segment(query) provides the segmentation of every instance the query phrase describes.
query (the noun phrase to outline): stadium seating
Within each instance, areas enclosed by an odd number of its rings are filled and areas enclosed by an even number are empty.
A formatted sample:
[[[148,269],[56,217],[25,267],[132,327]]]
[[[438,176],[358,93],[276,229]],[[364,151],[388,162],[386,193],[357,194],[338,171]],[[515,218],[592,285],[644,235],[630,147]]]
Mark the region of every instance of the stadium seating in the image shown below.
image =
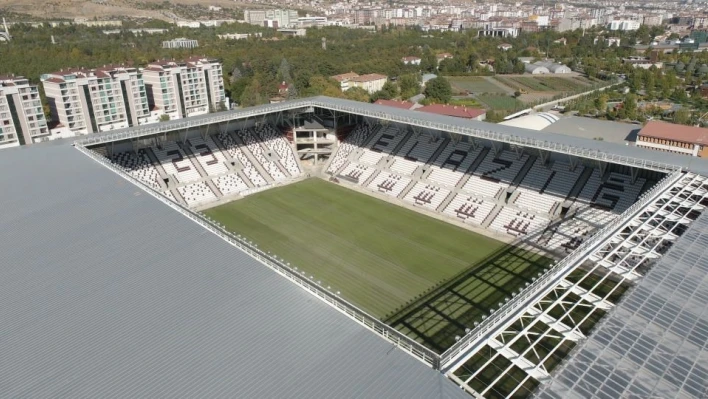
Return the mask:
[[[527,235],[528,233],[548,224],[548,219],[535,214],[526,212],[509,207],[504,207],[495,218],[490,225],[491,229],[514,236],[520,236]]]
[[[629,176],[617,173],[608,173],[603,181],[598,170],[593,170],[576,198],[568,198],[587,168],[580,165],[571,170],[570,165],[556,160],[544,165],[538,157],[519,183],[517,178],[529,159],[529,155],[506,150],[495,153],[491,149],[465,142],[430,138],[424,135],[406,134],[394,125],[373,129],[363,125],[355,128],[341,144],[328,169],[329,173],[338,175],[343,181],[363,186],[372,191],[389,196],[400,197],[407,203],[434,211],[463,222],[479,226],[487,226],[489,230],[514,237],[524,237],[534,231],[545,232],[540,237],[549,248],[569,251],[576,247],[592,232],[612,219],[635,201],[645,183],[643,179],[638,179],[633,185]],[[578,215],[560,223],[551,223],[563,214],[566,200]],[[403,192],[414,178],[414,184],[409,191]],[[445,148],[440,148],[446,141]]]
[[[276,163],[271,161],[266,158],[263,147],[261,146],[261,142],[257,139],[253,130],[249,129],[247,129],[237,132],[245,142],[248,149],[256,159],[270,175],[275,181],[285,180],[287,178],[283,172],[280,169]]]
[[[173,176],[181,183],[185,183],[200,180],[202,177],[191,162],[186,156],[179,146],[179,145],[174,142],[165,142],[161,147],[152,147],[152,149],[163,168],[168,175]]]
[[[523,155],[519,160],[514,152],[506,151],[502,151],[497,157],[490,151],[478,167],[474,173],[483,177],[488,180],[495,179],[502,183],[507,185],[513,181],[528,158],[528,155]]]
[[[485,200],[464,194],[457,194],[445,209],[443,213],[469,224],[477,225],[481,225],[495,206],[494,202]]]
[[[111,162],[118,164],[128,170],[128,173],[133,177],[143,182],[152,188],[158,190],[162,189],[159,183],[160,177],[158,172],[151,162],[144,150],[139,150],[137,154],[133,152],[126,152],[114,154],[111,158]]]
[[[538,231],[537,241],[546,248],[569,252],[575,249],[597,229],[612,220],[634,202],[645,185],[645,180],[640,178],[633,183],[631,177],[614,171],[601,175],[600,170],[579,165],[572,170],[569,164],[555,159],[544,165],[540,158],[535,158],[533,165],[528,165],[529,155],[506,150],[496,152],[481,145],[418,134],[392,124],[386,126],[361,124],[351,129],[332,157],[326,172],[346,184],[354,184],[369,190],[471,225],[481,226],[496,233],[521,238]],[[167,187],[162,181],[160,164],[167,175],[177,177],[169,185],[178,191],[165,191],[168,198],[196,206],[233,194],[248,195],[271,187],[271,179],[276,182],[299,176],[302,172],[293,149],[281,132],[272,126],[266,124],[235,132],[246,145],[239,145],[232,133],[220,132],[215,137],[191,138],[184,143],[198,161],[193,163],[177,142],[166,142],[152,149],[160,165],[153,164],[146,150],[113,154],[111,160],[125,168],[129,173],[157,190],[164,191]],[[244,167],[236,174],[230,164],[234,159]],[[524,169],[523,180],[519,174]]]
[[[444,188],[422,182],[418,182],[407,194],[404,199],[405,200],[415,205],[421,206],[436,211],[442,202],[448,195],[450,191]]]
[[[371,149],[365,149],[362,155],[358,161],[363,164],[375,166],[385,155],[384,153],[372,151]]]
[[[418,137],[409,139],[398,152],[397,155],[409,160],[418,162],[427,163],[438,148],[443,143],[443,139],[435,139],[426,135],[418,135]]]
[[[346,179],[356,183],[362,184],[377,170],[374,168],[366,165],[362,165],[351,163],[343,170],[343,172],[339,175]]]
[[[228,172],[228,169],[226,159],[223,155],[208,137],[206,141],[200,138],[192,138],[187,141],[196,159],[209,176],[214,176]]]
[[[217,198],[213,191],[208,186],[205,182],[199,182],[179,187],[178,190],[188,206],[194,206],[210,202],[216,200]]]
[[[420,164],[414,161],[409,160],[402,158],[396,157],[393,163],[390,168],[393,172],[405,175],[412,175],[415,170]]]
[[[470,144],[460,142],[457,144],[449,143],[447,147],[443,150],[431,168],[431,172],[428,178],[433,182],[449,187],[455,187],[465,173],[472,165],[482,151],[482,146],[476,149],[472,149]]]
[[[278,154],[280,158],[279,162],[291,176],[297,176],[301,172],[297,161],[288,141],[285,138],[283,134],[271,126],[269,125],[261,125],[256,128],[256,132],[263,140],[263,144],[270,149]]]
[[[357,126],[346,138],[345,140],[341,142],[337,151],[329,165],[327,172],[331,174],[335,174],[338,171],[347,163],[349,155],[355,150],[357,150],[362,146],[364,142],[370,135],[375,134],[379,126],[372,128],[369,125],[363,124]]]
[[[254,166],[238,146],[232,137],[227,133],[220,133],[218,136],[226,148],[229,155],[239,161],[243,165],[246,176],[255,186],[263,186],[267,184],[266,180]]]
[[[270,185],[232,135],[226,132],[220,132],[216,136],[194,137],[187,139],[182,146],[174,141],[168,141],[137,153],[131,152],[117,153],[110,157],[111,161],[124,167],[130,175],[146,183],[151,187],[164,193],[167,198],[192,206],[205,204],[226,195],[252,193]],[[263,169],[269,172],[277,182],[288,178],[283,170],[293,177],[298,177],[302,173],[294,153],[282,134],[269,126],[263,126],[257,133],[252,130],[240,132],[254,158],[262,164]],[[243,167],[242,174],[234,172],[231,159],[238,161]],[[277,163],[266,159],[265,151],[274,151],[273,159],[278,159],[283,171]],[[162,182],[160,167],[164,170],[167,178],[176,177],[169,182],[169,186]],[[153,164],[147,151],[151,150],[160,164]],[[166,190],[167,187],[176,188],[177,192]],[[216,137],[223,147],[219,147],[215,141]],[[173,198],[178,194],[182,198]]]
[[[375,177],[369,185],[370,188],[379,192],[396,198],[408,184],[411,180],[409,178],[393,173],[382,172]]]
[[[383,152],[387,154],[391,154],[405,136],[405,132],[400,131],[398,127],[394,125],[389,125],[381,129],[379,134],[375,138],[372,143],[372,150],[379,152]]]
[[[213,182],[223,195],[228,195],[232,194],[239,193],[248,189],[248,185],[236,174],[228,174],[226,175],[222,175],[212,179]]]

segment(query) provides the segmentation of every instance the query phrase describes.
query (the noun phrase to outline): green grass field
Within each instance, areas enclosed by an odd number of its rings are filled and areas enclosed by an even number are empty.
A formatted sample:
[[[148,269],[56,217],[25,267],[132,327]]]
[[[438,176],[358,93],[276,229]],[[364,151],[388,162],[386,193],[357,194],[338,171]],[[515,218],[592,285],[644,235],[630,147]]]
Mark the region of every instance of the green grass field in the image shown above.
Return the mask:
[[[481,77],[471,76],[451,76],[446,78],[454,88],[458,88],[458,91],[466,90],[475,94],[484,93],[505,93],[505,90],[497,85]]]
[[[479,100],[488,105],[491,109],[496,110],[505,110],[510,111],[519,110],[524,108],[524,104],[520,101],[512,97],[504,95],[492,95],[494,94],[484,95],[485,94],[477,96]]]
[[[505,271],[506,263],[492,271],[488,259],[511,248],[516,254],[519,250],[493,239],[319,179],[310,179],[302,182],[265,191],[204,212],[210,217],[221,222],[230,230],[254,241],[264,250],[271,251],[336,291],[340,291],[342,296],[379,318],[392,317],[393,324],[405,324],[406,314],[413,310],[420,318],[420,301],[424,299],[423,293],[432,294],[441,283],[462,278],[466,283],[458,290],[479,304],[472,314],[457,306],[449,316],[478,319],[479,306],[495,307],[501,296],[529,281],[546,262],[537,263],[539,256],[523,252],[521,258],[515,256],[512,274]],[[429,340],[415,332],[405,331],[423,343]],[[430,329],[431,335],[446,329],[445,325]],[[514,277],[528,272],[528,279]],[[481,276],[474,274],[479,269]]]

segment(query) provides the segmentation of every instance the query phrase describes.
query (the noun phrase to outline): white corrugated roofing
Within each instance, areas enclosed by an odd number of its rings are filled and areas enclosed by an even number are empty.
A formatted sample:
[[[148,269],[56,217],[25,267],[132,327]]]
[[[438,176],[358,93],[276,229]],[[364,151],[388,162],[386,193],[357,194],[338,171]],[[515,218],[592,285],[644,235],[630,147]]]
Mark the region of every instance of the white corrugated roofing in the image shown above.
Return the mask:
[[[443,376],[345,316],[68,145],[36,146],[5,150],[0,157],[0,381],[0,397],[127,397],[136,398],[177,397],[310,398],[341,397],[364,398],[460,398],[468,396]]]
[[[560,119],[560,117],[554,114],[546,112],[542,112],[523,116],[499,123],[499,125],[509,126],[539,131],[546,128]]]

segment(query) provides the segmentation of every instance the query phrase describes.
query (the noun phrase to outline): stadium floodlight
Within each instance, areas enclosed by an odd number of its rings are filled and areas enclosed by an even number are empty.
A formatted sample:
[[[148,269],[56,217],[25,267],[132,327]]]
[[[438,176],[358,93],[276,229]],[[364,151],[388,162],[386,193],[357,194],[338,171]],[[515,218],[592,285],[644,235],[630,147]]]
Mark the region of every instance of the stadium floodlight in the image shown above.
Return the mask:
[[[467,334],[472,330],[470,328],[465,328],[465,333]]]
[[[339,295],[340,295],[340,291],[337,291],[336,294]]]
[[[456,341],[458,341],[462,338],[458,335],[456,335],[455,338]]]

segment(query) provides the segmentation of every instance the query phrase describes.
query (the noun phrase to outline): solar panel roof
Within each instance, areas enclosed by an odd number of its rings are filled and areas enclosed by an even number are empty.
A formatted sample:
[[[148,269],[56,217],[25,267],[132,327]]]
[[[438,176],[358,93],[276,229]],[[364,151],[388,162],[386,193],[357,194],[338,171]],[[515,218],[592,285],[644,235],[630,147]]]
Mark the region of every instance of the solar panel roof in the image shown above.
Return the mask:
[[[708,398],[708,276],[708,215],[704,212],[674,245],[622,300],[579,348],[553,376],[552,382],[542,386],[536,396],[542,398]]]

